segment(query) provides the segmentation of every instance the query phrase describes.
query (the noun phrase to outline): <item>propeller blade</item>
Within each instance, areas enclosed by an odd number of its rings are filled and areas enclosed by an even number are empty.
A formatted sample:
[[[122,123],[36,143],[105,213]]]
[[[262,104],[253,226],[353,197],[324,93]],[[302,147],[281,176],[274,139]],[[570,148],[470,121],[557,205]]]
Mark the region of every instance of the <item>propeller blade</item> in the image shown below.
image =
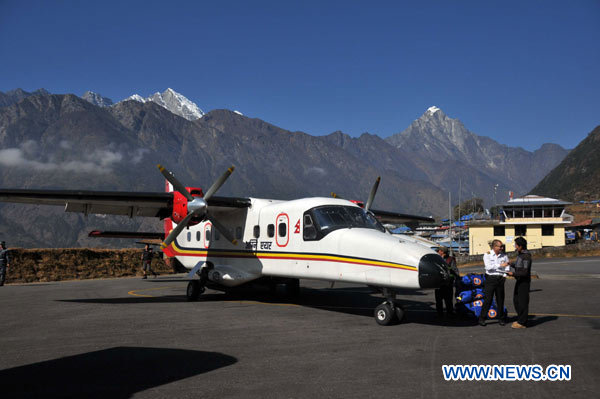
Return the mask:
[[[206,201],[211,198],[214,193],[221,187],[230,175],[231,175],[235,168],[234,166],[231,166],[205,193],[203,198]]]
[[[180,193],[189,201],[193,201],[193,197],[185,187],[185,186],[176,179],[172,172],[168,170],[160,164],[157,164],[158,168],[163,176],[172,184],[174,189]]]
[[[161,245],[161,249],[164,249],[170,245],[187,225],[194,215],[194,213],[190,213],[170,232]]]
[[[228,229],[214,218],[210,216],[208,216],[208,220],[212,223],[214,227],[218,229],[221,234],[230,242],[234,245],[238,245],[238,241],[233,237]]]
[[[365,210],[368,211],[370,208],[373,202],[379,185],[381,178],[382,177],[378,177],[371,190],[369,197],[365,206]]]

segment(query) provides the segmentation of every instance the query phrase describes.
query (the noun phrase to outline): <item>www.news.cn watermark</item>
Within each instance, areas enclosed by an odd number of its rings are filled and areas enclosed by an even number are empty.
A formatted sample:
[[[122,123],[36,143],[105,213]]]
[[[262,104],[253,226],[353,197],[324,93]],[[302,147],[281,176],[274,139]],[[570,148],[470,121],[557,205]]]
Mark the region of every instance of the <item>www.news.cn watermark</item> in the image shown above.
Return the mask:
[[[571,381],[571,365],[556,365],[552,364],[544,368],[540,365],[443,365],[442,370],[443,376],[446,381]]]

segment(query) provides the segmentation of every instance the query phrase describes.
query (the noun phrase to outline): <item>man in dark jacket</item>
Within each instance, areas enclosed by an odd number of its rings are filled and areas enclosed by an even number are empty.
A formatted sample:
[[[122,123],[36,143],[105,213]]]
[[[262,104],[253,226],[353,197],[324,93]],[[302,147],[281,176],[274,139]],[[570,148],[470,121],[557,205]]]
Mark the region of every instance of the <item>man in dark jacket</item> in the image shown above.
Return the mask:
[[[151,272],[154,276],[156,279],[157,275],[158,274],[154,272],[151,267],[151,263],[154,256],[153,248],[148,244],[146,244],[145,249],[142,254],[141,259],[142,259],[143,279],[147,279],[147,272]]]
[[[529,294],[531,279],[531,272],[532,258],[530,253],[527,249],[527,241],[522,237],[515,238],[515,247],[518,253],[516,261],[511,264],[511,271],[506,275],[514,276],[516,280],[513,297],[514,305],[517,315],[517,321],[514,322],[511,327],[517,329],[526,328],[526,325],[528,316]]]
[[[448,266],[448,270],[451,277],[446,283],[446,284],[435,290],[435,295],[437,316],[442,319],[443,315],[443,307],[445,302],[446,308],[446,312],[450,315],[454,315],[453,302],[453,294],[454,282],[459,276],[459,272],[457,267],[455,258],[449,254],[449,249],[445,247],[440,247],[437,251],[440,256],[445,260]]]
[[[0,286],[3,286],[5,282],[7,269],[10,265],[10,259],[8,251],[6,247],[6,244],[3,240],[0,244]]]

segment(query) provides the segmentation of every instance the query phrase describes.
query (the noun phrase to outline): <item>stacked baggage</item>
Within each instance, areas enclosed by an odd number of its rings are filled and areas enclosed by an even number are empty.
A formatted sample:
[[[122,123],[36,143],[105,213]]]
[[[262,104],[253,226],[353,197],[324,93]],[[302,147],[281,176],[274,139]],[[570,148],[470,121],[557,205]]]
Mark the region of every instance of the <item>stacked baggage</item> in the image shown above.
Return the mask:
[[[484,298],[484,292],[485,274],[480,274],[472,273],[462,277],[456,284],[457,295],[456,300],[456,312],[463,315],[472,316],[479,318],[483,306]],[[487,315],[488,319],[495,319],[498,314],[496,302],[494,298]]]

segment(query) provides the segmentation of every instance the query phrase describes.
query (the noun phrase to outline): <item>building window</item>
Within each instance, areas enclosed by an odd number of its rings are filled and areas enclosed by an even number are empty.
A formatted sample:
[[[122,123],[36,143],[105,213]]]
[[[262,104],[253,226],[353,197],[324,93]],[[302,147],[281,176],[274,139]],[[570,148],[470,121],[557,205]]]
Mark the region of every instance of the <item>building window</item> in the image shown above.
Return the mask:
[[[254,238],[259,238],[260,236],[260,227],[259,225],[255,225],[253,229],[253,234]]]
[[[505,236],[505,226],[501,225],[499,226],[494,226],[494,231],[493,235],[496,236]]]
[[[275,237],[274,236],[275,229],[274,224],[269,224],[267,227],[267,234],[269,238]]]
[[[554,236],[554,225],[542,225],[542,236]]]
[[[526,236],[527,230],[527,226],[525,225],[515,225],[515,236]]]

